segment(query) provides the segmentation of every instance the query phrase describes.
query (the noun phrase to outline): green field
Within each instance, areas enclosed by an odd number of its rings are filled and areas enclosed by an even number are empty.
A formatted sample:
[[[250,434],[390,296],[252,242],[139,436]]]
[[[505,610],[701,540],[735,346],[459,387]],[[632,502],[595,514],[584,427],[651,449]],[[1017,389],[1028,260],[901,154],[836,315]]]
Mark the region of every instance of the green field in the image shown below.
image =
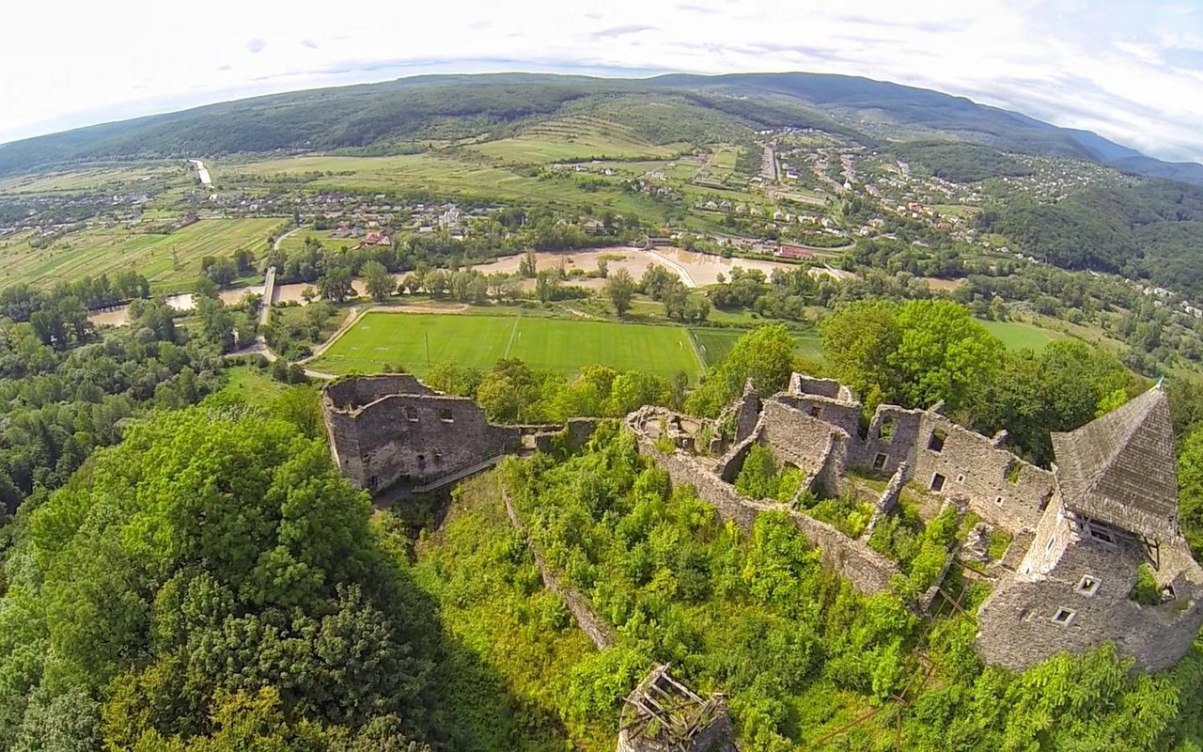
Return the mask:
[[[1040,351],[1052,341],[1064,338],[1064,335],[1026,323],[1010,321],[984,321],[980,321],[992,334],[1003,342],[1007,348],[1013,350],[1030,349],[1036,351]]]
[[[487,158],[464,147],[464,159],[444,155],[426,154],[376,157],[313,156],[234,164],[218,164],[213,167],[214,180],[230,186],[258,186],[260,178],[286,176],[304,178],[308,172],[313,178],[304,184],[310,190],[364,189],[386,191],[420,190],[467,199],[520,201],[544,205],[604,205],[618,213],[662,221],[664,208],[644,196],[622,191],[620,177],[608,178],[593,174],[577,176],[566,171],[539,178],[523,173],[521,169],[490,165]],[[596,190],[581,188],[584,178],[611,183]]]
[[[385,364],[402,366],[420,376],[433,366],[448,361],[467,367],[486,369],[502,358],[519,358],[532,368],[570,374],[589,364],[603,364],[622,370],[640,370],[668,377],[683,371],[695,380],[700,372],[699,359],[686,329],[678,327],[499,315],[414,314],[369,312],[310,367],[335,374],[379,371]]]
[[[716,329],[696,328],[690,330],[707,365],[713,365],[723,359],[731,351],[737,340],[748,332],[737,329]],[[822,347],[818,336],[812,333],[802,334],[794,331],[793,335],[796,341],[795,354],[810,360],[823,361]]]
[[[141,183],[145,185],[176,182],[188,184],[190,176],[183,159],[132,165],[113,164],[72,170],[15,175],[0,179],[0,193],[45,193],[108,189],[116,190],[137,188]]]
[[[621,124],[589,116],[579,115],[542,122],[530,127],[517,136],[470,146],[473,151],[508,162],[521,163],[543,163],[611,158],[668,157],[687,148],[685,144],[656,145],[648,142],[633,133],[631,129]]]
[[[267,235],[281,224],[280,218],[202,220],[169,234],[140,233],[122,227],[94,229],[68,235],[54,242],[50,247],[38,249],[30,246],[27,238],[22,236],[0,243],[0,286],[24,282],[40,285],[49,285],[133,269],[150,279],[154,292],[184,289],[200,276],[200,260],[207,255],[228,255],[241,248],[249,249],[259,255],[265,250]]]

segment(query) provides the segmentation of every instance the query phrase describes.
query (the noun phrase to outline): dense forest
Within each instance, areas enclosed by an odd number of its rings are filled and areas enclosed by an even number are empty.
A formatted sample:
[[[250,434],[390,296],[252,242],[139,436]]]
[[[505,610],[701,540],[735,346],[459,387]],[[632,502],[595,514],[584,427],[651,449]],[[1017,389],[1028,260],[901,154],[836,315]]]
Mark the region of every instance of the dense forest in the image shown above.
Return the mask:
[[[1087,188],[1053,204],[1016,200],[983,213],[977,221],[982,229],[1003,234],[1015,241],[1024,252],[1050,264],[1071,269],[1089,269],[1121,273],[1132,278],[1147,278],[1159,285],[1196,295],[1202,290],[1194,259],[1199,222],[1203,221],[1203,189],[1179,183],[1149,180],[1124,186]]]

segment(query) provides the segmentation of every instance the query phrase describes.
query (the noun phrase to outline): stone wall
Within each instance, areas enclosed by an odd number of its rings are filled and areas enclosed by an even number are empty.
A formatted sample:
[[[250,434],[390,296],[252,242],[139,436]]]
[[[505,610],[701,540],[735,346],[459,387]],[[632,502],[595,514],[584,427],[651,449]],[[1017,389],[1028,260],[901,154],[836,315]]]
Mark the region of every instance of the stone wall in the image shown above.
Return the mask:
[[[870,539],[876,527],[887,517],[893,514],[898,504],[901,492],[909,476],[909,469],[905,463],[898,467],[875,504],[873,515],[862,536],[865,540]]]
[[[536,546],[531,541],[525,526],[506,489],[502,485],[501,492],[504,506],[510,522],[522,535],[531,554],[544,586],[563,600],[579,627],[600,651],[613,645],[615,641],[609,625],[594,614],[586,599],[572,587],[562,584],[552,572]]]
[[[450,475],[500,454],[520,450],[524,435],[547,427],[496,426],[488,423],[481,408],[470,399],[439,394],[421,384],[413,376],[401,374],[340,379],[327,386],[323,393],[322,408],[333,457],[345,476],[360,487],[374,491],[383,490],[402,482],[419,485]]]
[[[646,438],[637,434],[640,453],[652,458],[656,465],[668,472],[674,485],[693,485],[699,498],[714,506],[722,519],[732,521],[747,531],[751,530],[758,515],[765,512],[785,512],[795,526],[821,553],[823,562],[849,581],[860,591],[871,594],[888,589],[892,578],[900,572],[894,563],[872,549],[864,541],[851,539],[832,526],[791,510],[784,504],[756,501],[742,497],[731,484],[724,481],[697,459],[679,451],[667,454],[661,452]]]
[[[323,403],[328,402],[332,408],[344,410],[361,408],[375,401],[387,396],[402,394],[415,395],[432,395],[437,393],[423,384],[411,374],[382,374],[370,376],[358,376],[338,379],[327,385],[323,393]]]
[[[834,441],[848,438],[846,433],[821,419],[774,399],[765,402],[759,427],[761,441],[770,447],[778,460],[792,465],[811,475],[817,475],[824,467]]]
[[[863,439],[857,441],[849,448],[848,459],[849,466],[886,477],[891,476],[904,463],[913,469],[915,458],[916,446],[925,412],[920,410],[910,410],[890,405],[883,405],[878,407]],[[878,467],[879,454],[881,461]]]
[[[943,487],[936,494],[964,500],[972,511],[990,524],[1011,532],[1035,529],[1055,490],[1056,482],[1052,473],[1025,462],[1001,447],[1005,435],[988,438],[959,426],[943,416],[927,412],[921,422],[915,451],[914,480],[926,488],[933,489],[933,480],[937,474],[943,477]],[[942,436],[943,446],[935,449],[932,436]]]
[[[797,395],[782,393],[773,396],[773,402],[786,405],[812,417],[840,428],[852,438],[860,434],[860,403],[845,403],[822,396],[804,395]]]

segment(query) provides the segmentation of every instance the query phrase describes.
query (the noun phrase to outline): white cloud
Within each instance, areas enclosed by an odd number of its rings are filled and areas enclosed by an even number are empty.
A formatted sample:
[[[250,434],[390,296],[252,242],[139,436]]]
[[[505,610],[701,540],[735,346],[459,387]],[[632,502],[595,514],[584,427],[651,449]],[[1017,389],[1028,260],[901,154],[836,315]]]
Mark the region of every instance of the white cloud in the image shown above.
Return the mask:
[[[336,83],[387,79],[413,72],[562,69],[640,73],[670,70],[707,73],[794,70],[847,73],[930,87],[1018,110],[1062,125],[1095,129],[1103,135],[1167,158],[1203,158],[1203,65],[1203,11],[1191,3],[1100,0],[1050,3],[1039,0],[957,0],[829,2],[594,0],[572,4],[515,0],[502,6],[481,0],[397,4],[378,0],[344,0],[336,5],[300,0],[286,5],[213,0],[186,10],[144,0],[83,4],[53,0],[5,8],[6,26],[28,32],[10,35],[0,49],[0,141],[73,126],[260,93]]]

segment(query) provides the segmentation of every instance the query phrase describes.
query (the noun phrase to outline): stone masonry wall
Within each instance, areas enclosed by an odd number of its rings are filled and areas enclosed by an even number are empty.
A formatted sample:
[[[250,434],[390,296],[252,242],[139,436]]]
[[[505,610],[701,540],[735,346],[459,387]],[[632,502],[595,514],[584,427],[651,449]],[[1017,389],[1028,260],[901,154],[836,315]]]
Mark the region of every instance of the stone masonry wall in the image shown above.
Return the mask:
[[[586,599],[572,587],[562,584],[547,565],[539,550],[532,542],[512,500],[503,485],[501,489],[502,498],[507,515],[511,523],[522,535],[531,554],[544,586],[563,600],[580,628],[599,650],[603,650],[613,645],[615,641],[609,625],[594,614]]]
[[[846,403],[820,396],[781,393],[774,396],[772,401],[787,405],[810,416],[836,426],[852,437],[858,436],[860,423],[860,403]]]
[[[914,480],[926,488],[931,488],[935,474],[944,476],[944,486],[938,493],[946,497],[966,500],[970,510],[989,523],[1012,532],[1035,528],[1056,487],[1056,482],[1052,473],[1025,462],[1001,447],[1002,436],[990,439],[961,427],[944,417],[933,413],[926,413],[921,423],[915,449]],[[943,446],[938,451],[930,448],[933,435],[938,431],[944,435]]]
[[[774,399],[766,402],[761,415],[761,440],[771,448],[775,457],[780,461],[792,464],[810,475],[818,474],[823,468],[825,458],[834,439],[848,438],[846,433],[824,421]]]
[[[848,580],[860,591],[871,594],[888,589],[893,576],[900,573],[895,564],[869,547],[865,542],[851,539],[830,525],[790,510],[783,504],[754,501],[740,496],[731,484],[725,482],[698,460],[681,452],[665,454],[657,450],[651,442],[640,436],[638,442],[641,453],[652,458],[656,465],[668,472],[674,485],[692,485],[700,498],[714,506],[722,519],[736,522],[745,530],[750,530],[759,514],[772,511],[786,512],[795,526],[822,553],[822,561]]]
[[[906,409],[890,405],[883,405],[878,407],[870,423],[865,440],[853,442],[849,449],[848,465],[884,476],[892,476],[903,462],[913,469],[915,462],[916,447],[924,415],[923,411]],[[875,461],[879,454],[884,456],[882,467],[875,467]]]
[[[337,413],[328,421],[335,457],[345,475],[362,488],[383,489],[401,481],[421,484],[450,474],[500,453],[517,451],[521,444],[521,428],[488,424],[481,409],[471,399],[449,396],[394,394],[380,399],[349,414]]]
[[[335,380],[324,389],[324,402],[328,402],[332,408],[347,410],[359,408],[384,397],[399,394],[422,395],[432,395],[437,393],[427,387],[410,374],[386,374],[370,376],[358,376]]]

